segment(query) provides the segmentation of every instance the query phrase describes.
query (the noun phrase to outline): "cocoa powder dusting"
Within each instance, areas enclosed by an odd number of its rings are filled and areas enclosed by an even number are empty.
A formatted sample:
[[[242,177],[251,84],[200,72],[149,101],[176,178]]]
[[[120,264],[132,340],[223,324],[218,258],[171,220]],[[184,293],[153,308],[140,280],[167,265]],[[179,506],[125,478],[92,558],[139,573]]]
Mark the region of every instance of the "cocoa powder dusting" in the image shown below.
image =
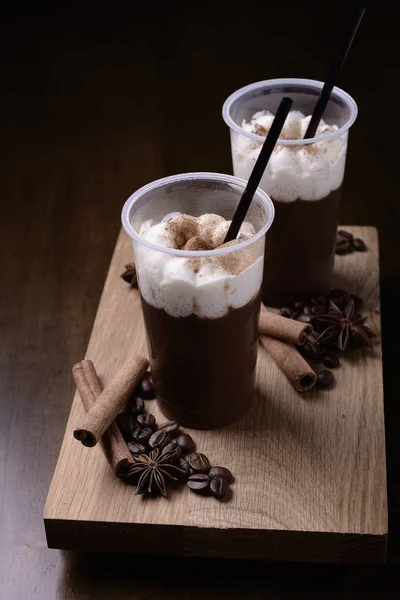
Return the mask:
[[[203,251],[233,247],[241,242],[237,239],[215,247],[211,244],[206,230],[202,232],[197,218],[187,215],[181,215],[168,221],[167,226],[174,239],[177,248],[190,251]],[[203,265],[207,264],[208,268],[218,270],[222,269],[233,275],[238,275],[254,263],[254,257],[249,249],[243,249],[239,252],[234,252],[220,256],[213,257],[193,258],[188,258],[190,266],[196,275]]]

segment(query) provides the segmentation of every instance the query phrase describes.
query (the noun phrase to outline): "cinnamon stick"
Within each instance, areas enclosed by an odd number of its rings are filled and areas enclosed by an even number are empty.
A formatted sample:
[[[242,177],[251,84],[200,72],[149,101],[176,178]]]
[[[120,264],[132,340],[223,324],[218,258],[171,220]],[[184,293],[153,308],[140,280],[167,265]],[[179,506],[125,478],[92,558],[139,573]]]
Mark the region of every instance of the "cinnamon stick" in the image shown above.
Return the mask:
[[[295,345],[301,345],[305,343],[307,339],[307,335],[312,332],[312,326],[308,324],[281,316],[269,311],[264,305],[262,305],[260,314],[259,331],[263,334],[284,340]]]
[[[312,388],[316,384],[317,377],[315,373],[293,345],[284,341],[264,335],[260,335],[260,342],[277,364],[280,369],[286,376],[298,392],[303,392]]]
[[[74,437],[87,447],[92,447],[98,443],[104,433],[122,410],[136,387],[143,377],[149,365],[148,360],[142,357],[134,356],[135,357],[129,358],[108,386],[103,390],[94,404],[85,415],[79,428],[74,431]]]
[[[74,366],[72,371],[74,379],[81,397],[82,403],[86,411],[90,410],[103,390],[93,364],[91,360],[84,360]],[[117,475],[127,464],[132,462],[132,457],[130,452],[115,421],[114,421],[105,432],[102,438],[101,443],[102,449],[110,465]]]

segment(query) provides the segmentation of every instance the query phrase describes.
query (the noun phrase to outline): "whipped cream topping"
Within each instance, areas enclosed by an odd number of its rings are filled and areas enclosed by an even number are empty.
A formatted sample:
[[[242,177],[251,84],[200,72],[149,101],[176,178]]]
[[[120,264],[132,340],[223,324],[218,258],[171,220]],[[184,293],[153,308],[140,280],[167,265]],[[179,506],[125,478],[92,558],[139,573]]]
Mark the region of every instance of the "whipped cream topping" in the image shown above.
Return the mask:
[[[306,200],[318,200],[327,196],[330,192],[339,188],[343,181],[346,157],[348,131],[334,140],[324,141],[306,145],[290,146],[276,145],[260,183],[260,187],[264,190],[275,200],[289,202],[299,199]],[[231,131],[232,141],[232,151],[234,170],[236,176],[248,179],[263,144]],[[304,136],[311,117],[305,115],[299,111],[290,111],[280,135],[281,139],[301,140]],[[263,136],[267,135],[275,116],[268,111],[260,111],[255,113],[249,122],[243,121],[242,126],[243,130]],[[339,130],[336,125],[328,125],[321,119],[316,133],[316,137]]]
[[[140,244],[135,244],[135,260],[141,294],[147,302],[156,308],[163,309],[173,317],[186,317],[192,314],[205,318],[218,318],[224,316],[231,309],[239,308],[247,304],[258,292],[261,286],[263,270],[262,241],[259,241],[235,252],[209,257],[182,257],[170,255],[144,246]],[[153,244],[167,248],[201,250],[211,250],[222,246],[231,222],[218,215],[209,214],[196,217],[175,214],[165,216],[162,222],[158,223],[147,221],[142,224],[139,234]],[[229,243],[231,245],[250,238],[256,233],[250,223],[244,221],[237,240]]]

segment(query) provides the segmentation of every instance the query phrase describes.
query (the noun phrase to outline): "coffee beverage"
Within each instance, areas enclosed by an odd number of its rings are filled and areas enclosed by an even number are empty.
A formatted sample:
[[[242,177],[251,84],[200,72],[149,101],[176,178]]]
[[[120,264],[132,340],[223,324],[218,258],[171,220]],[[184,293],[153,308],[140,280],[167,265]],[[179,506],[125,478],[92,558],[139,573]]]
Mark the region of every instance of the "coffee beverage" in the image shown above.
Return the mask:
[[[249,249],[224,255],[202,258],[191,257],[181,258],[159,253],[139,252],[137,271],[148,341],[150,362],[159,405],[166,417],[187,426],[198,428],[216,427],[241,415],[250,403],[253,395],[254,375],[257,357],[258,321],[262,275],[262,258]],[[151,225],[145,222],[139,231],[145,240],[170,248],[185,248],[192,240],[203,249],[215,249],[222,245],[231,222],[216,214],[206,214],[197,218],[186,215],[167,216],[161,223]],[[246,221],[239,232],[238,243],[252,237],[255,230]]]
[[[125,229],[132,238],[137,278],[148,344],[148,352],[157,403],[168,419],[187,427],[203,429],[219,427],[240,417],[249,406],[253,397],[258,338],[258,326],[263,270],[265,235],[273,222],[274,208],[266,193],[257,188],[236,239],[224,244],[231,221],[247,183],[234,177],[213,173],[189,173],[165,178],[149,184],[134,193],[125,203],[122,218]]]
[[[234,92],[225,102],[223,108],[223,117],[230,130],[232,155],[234,174],[245,179],[249,178],[282,98],[288,95],[293,101],[292,109],[287,118],[259,185],[272,198],[275,208],[275,220],[266,239],[262,300],[267,304],[280,307],[290,304],[297,300],[326,293],[330,289],[335,255],[335,237],[339,214],[340,199],[345,167],[349,130],[357,116],[357,104],[344,90],[334,87],[314,137],[304,139],[310,119],[322,90],[324,83],[307,79],[286,78],[256,82]]]
[[[324,293],[330,288],[335,254],[335,238],[340,206],[341,190],[345,167],[347,144],[347,132],[333,140],[323,141],[308,145],[290,146],[276,145],[260,184],[273,200],[275,208],[275,220],[265,246],[263,302],[275,306],[282,306],[294,300]],[[263,143],[239,135],[231,147],[235,174],[244,178],[249,177]],[[302,140],[311,117],[297,111],[290,111],[282,131],[281,139]],[[247,122],[242,123],[243,130],[266,137],[274,117],[272,113],[260,110]],[[327,125],[322,119],[315,135],[321,136],[338,131],[337,125]]]

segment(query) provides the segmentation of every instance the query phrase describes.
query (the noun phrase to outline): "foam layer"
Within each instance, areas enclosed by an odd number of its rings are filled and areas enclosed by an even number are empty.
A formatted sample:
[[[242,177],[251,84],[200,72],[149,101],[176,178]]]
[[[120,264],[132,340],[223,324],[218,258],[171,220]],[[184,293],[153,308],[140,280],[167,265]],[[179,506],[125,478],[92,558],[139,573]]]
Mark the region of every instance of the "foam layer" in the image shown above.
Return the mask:
[[[263,273],[262,242],[258,242],[238,251],[216,257],[197,257],[191,258],[177,257],[136,244],[135,249],[135,259],[141,293],[147,302],[157,308],[163,309],[173,317],[186,317],[192,314],[205,318],[215,319],[224,316],[231,309],[239,308],[247,304],[258,292],[261,286]],[[217,215],[204,215],[198,218],[174,214],[171,219],[164,218],[162,222],[154,224],[150,221],[143,223],[139,233],[148,241],[163,247],[179,249],[187,245],[207,245],[208,249],[213,249],[223,244],[230,222]],[[250,239],[255,233],[251,224],[245,222],[239,233],[238,240]]]
[[[270,195],[274,200],[290,202],[299,198],[303,200],[318,200],[327,196],[330,192],[339,188],[343,180],[345,167],[348,131],[341,136],[333,140],[300,146],[287,146],[277,145],[272,154],[259,186]],[[248,180],[260,151],[262,144],[231,131],[234,174]],[[290,111],[280,136],[281,139],[303,139],[311,116],[306,117],[299,111]],[[274,118],[273,114],[268,111],[260,111],[254,114],[250,122],[243,121],[242,128],[246,131],[265,136],[268,132]],[[329,126],[322,119],[315,135],[319,136],[338,130],[336,125]]]

